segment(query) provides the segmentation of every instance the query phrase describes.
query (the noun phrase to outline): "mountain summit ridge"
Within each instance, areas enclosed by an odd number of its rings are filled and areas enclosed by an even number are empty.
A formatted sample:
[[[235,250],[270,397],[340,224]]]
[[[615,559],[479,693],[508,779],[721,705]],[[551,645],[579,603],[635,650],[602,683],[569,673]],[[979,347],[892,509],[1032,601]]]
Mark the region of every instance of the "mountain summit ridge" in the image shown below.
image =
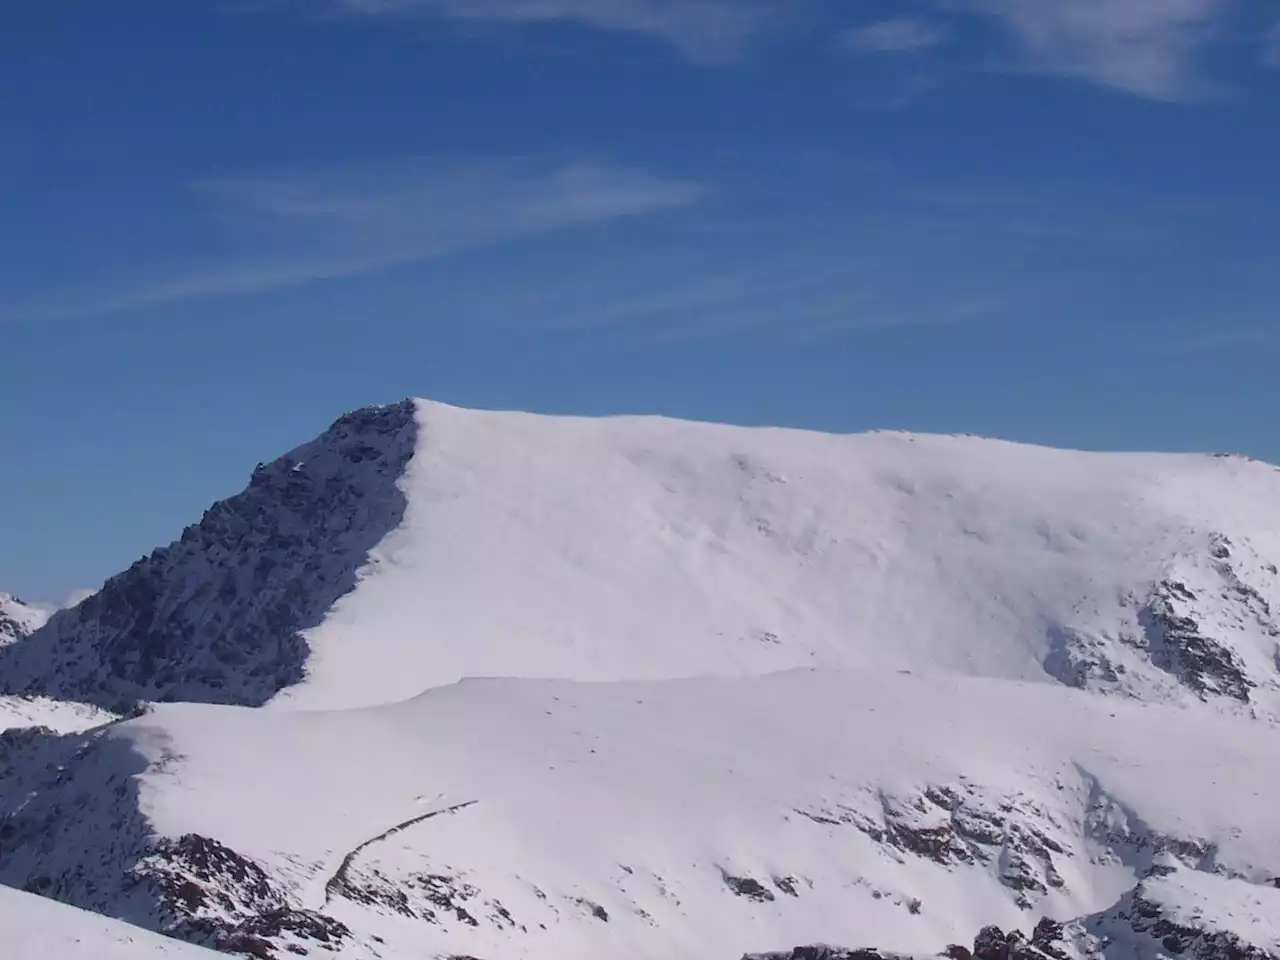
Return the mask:
[[[838,435],[638,417],[588,418],[473,411],[428,401],[410,400],[346,413],[318,438],[255,470],[245,491],[212,506],[198,523],[0,656],[0,680],[7,692],[47,694],[119,711],[142,699],[324,707],[382,704],[473,675],[604,680],[761,673],[801,666],[925,670],[1060,683],[1165,702],[1205,701],[1259,716],[1279,716],[1280,534],[1268,518],[1280,515],[1280,470],[1252,461],[1204,456],[1072,452],[977,438],[888,433]]]
[[[49,619],[49,613],[44,608],[28,604],[20,598],[0,591],[0,646],[8,645],[26,637],[43,625]]]
[[[477,411],[413,400],[346,413],[321,435],[253,471],[247,486],[75,607],[25,625],[0,656],[0,780],[0,882],[207,947],[264,960],[413,960],[462,957],[651,960],[773,954],[782,960],[881,960],[953,943],[952,960],[1280,960],[1280,839],[1270,799],[1280,792],[1280,469],[1229,456],[1078,453],[976,438],[881,432],[848,436],[635,417],[596,419]],[[0,935],[42,936],[13,921],[23,899],[0,898]],[[129,929],[63,913],[69,923],[127,945]]]

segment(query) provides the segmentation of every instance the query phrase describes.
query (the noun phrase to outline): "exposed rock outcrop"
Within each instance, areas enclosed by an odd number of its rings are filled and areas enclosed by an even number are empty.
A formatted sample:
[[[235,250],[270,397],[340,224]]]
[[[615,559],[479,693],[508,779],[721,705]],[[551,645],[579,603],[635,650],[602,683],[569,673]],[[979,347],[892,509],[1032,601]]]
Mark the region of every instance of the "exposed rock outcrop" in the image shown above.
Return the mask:
[[[0,650],[0,692],[43,694],[95,704],[121,713],[139,700],[176,700],[257,705],[302,677],[308,649],[302,632],[318,623],[335,601],[351,589],[372,548],[401,521],[406,502],[396,483],[413,452],[417,428],[414,405],[408,401],[391,406],[365,408],[343,416],[316,440],[256,469],[246,490],[211,507],[179,540],[141,559],[74,608],[58,612],[42,629]]]

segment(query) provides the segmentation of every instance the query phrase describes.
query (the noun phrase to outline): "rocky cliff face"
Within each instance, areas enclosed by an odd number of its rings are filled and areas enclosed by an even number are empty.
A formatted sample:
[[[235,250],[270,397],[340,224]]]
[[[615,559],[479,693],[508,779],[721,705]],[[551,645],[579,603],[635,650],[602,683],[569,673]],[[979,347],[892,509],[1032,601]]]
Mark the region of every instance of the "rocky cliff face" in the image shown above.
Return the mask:
[[[989,925],[978,932],[971,947],[952,943],[935,956],[949,960],[1179,960],[1277,960],[1280,956],[1280,944],[1275,940],[1276,925],[1254,930],[1254,938],[1215,927],[1203,918],[1190,924],[1169,918],[1169,908],[1138,893],[1127,900],[1125,906],[1103,917],[1065,923],[1043,916],[1030,934]],[[905,956],[872,948],[846,948],[827,945],[809,945],[782,951],[745,955],[741,960],[906,960]]]
[[[1045,664],[1047,672],[1070,686],[1102,693],[1118,693],[1146,700],[1161,686],[1190,692],[1198,700],[1276,720],[1275,697],[1280,685],[1280,613],[1267,598],[1280,596],[1280,571],[1270,555],[1262,555],[1247,542],[1238,543],[1221,534],[1210,535],[1202,552],[1169,557],[1166,574],[1140,591],[1130,591],[1123,599],[1120,614],[1108,629],[1053,628],[1053,646]]]
[[[245,491],[214,505],[173,543],[136,562],[79,605],[54,616],[46,626],[24,642],[0,651],[0,690],[7,693],[39,693],[123,711],[139,700],[259,704],[303,675],[308,650],[303,631],[317,624],[337,599],[350,590],[379,540],[399,523],[406,503],[396,484],[413,450],[416,433],[413,404],[366,408],[342,417],[316,440],[256,469]]]

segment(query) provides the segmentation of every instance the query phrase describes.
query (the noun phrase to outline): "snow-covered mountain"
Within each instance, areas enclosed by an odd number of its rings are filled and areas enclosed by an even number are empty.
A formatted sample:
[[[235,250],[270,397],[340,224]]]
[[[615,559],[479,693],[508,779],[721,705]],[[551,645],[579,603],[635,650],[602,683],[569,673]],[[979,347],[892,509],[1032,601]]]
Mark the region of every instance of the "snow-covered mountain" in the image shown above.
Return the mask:
[[[0,693],[0,733],[11,728],[40,727],[61,732],[72,732],[91,728],[114,718],[110,713],[89,703],[77,703],[39,695],[15,695]],[[46,623],[50,616],[51,611],[43,607],[28,604],[12,595],[0,593],[0,648],[25,638]],[[6,686],[0,681],[0,689]]]
[[[713,958],[774,951],[788,960],[866,960],[947,949],[953,960],[1280,959],[1280,588],[1280,469],[1237,457],[1091,454],[964,438],[882,433],[840,436],[628,417],[598,420],[468,411],[418,400],[348,413],[317,439],[254,471],[248,487],[74,608],[0,649],[0,686],[12,729],[0,734],[0,882],[204,945],[261,958]]]
[[[6,593],[0,592],[0,646],[4,646],[27,636],[45,623],[49,617],[49,613],[42,608],[28,604],[18,598]]]
[[[43,692],[117,709],[136,699],[261,704],[273,698],[309,708],[364,706],[402,699],[470,675],[607,680],[755,674],[806,666],[915,671],[1059,683],[1159,702],[1210,701],[1228,709],[1272,717],[1280,713],[1280,469],[1235,457],[1081,454],[972,438],[879,433],[855,436],[740,428],[648,418],[580,419],[469,411],[418,401],[349,413],[318,439],[255,471],[246,491],[211,508],[199,522],[25,641],[0,653],[0,676],[12,692]]]

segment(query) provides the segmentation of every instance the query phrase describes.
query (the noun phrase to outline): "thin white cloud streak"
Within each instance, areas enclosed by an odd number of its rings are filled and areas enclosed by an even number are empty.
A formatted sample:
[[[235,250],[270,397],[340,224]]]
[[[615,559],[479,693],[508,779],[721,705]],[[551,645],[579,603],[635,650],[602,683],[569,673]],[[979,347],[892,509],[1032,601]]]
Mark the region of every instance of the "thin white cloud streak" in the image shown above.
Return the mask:
[[[850,30],[844,34],[842,41],[844,45],[855,50],[884,53],[914,53],[928,50],[945,42],[949,36],[949,29],[939,22],[917,18],[895,18],[872,23]]]
[[[1276,23],[1266,34],[1264,39],[1263,62],[1270,67],[1280,68],[1280,23]]]
[[[890,261],[846,259],[816,267],[804,262],[742,264],[695,272],[677,264],[620,267],[593,274],[588,284],[567,284],[555,277],[512,286],[500,292],[480,292],[471,301],[466,312],[479,316],[510,318],[512,334],[531,335],[560,349],[566,342],[610,342],[616,334],[625,334],[627,344],[672,344],[761,333],[783,341],[811,342],[878,330],[913,327],[939,327],[991,319],[1007,313],[1011,300],[1006,293],[972,289],[951,281],[939,282],[927,292],[902,279],[903,264]]]
[[[550,168],[523,163],[494,163],[482,165],[412,168],[321,175],[235,178],[208,182],[198,187],[211,203],[213,214],[239,251],[233,260],[102,300],[79,314],[112,312],[150,305],[222,295],[259,293],[366,273],[402,264],[425,261],[462,249],[483,247],[586,225],[679,207],[695,202],[704,192],[698,184],[664,179],[643,171],[583,162]]]
[[[788,6],[778,0],[324,0],[327,11],[341,14],[406,18],[423,17],[519,24],[573,23],[607,31],[634,33],[670,44],[694,60],[717,61],[735,57],[769,25],[781,21]]]
[[[963,19],[985,18],[1000,25],[1017,41],[1021,70],[1074,77],[1141,97],[1160,100],[1190,100],[1215,92],[1217,88],[1198,70],[1197,57],[1235,6],[1235,0],[925,0],[934,10]],[[326,12],[355,16],[483,21],[513,24],[570,23],[608,31],[633,33],[668,43],[697,61],[727,60],[747,50],[753,40],[804,18],[803,12],[816,6],[794,0],[321,0]],[[951,36],[942,20],[907,15],[857,27],[840,35],[843,46],[863,51],[918,52],[939,46]],[[1272,43],[1267,56],[1280,58],[1280,50]]]
[[[1012,32],[1022,48],[1026,70],[1076,77],[1142,97],[1160,100],[1198,99],[1214,91],[1214,86],[1200,74],[1196,57],[1213,36],[1215,28],[1232,9],[1232,0],[945,0],[946,5],[993,18]]]
[[[1190,332],[1181,337],[1167,335],[1157,345],[1164,353],[1190,354],[1217,351],[1246,350],[1270,347],[1280,343],[1280,327],[1274,326],[1250,326],[1230,327]]]

